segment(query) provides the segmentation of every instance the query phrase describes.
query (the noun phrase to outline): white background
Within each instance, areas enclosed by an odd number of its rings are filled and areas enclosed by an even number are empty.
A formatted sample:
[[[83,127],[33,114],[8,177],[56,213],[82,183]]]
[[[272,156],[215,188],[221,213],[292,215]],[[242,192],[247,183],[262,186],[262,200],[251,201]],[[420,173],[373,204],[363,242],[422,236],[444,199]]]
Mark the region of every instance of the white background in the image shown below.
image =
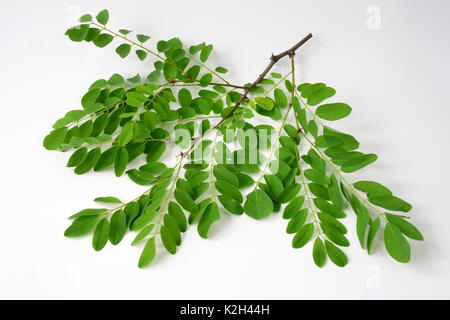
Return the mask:
[[[0,298],[143,298],[150,299],[243,298],[247,299],[372,298],[449,298],[450,240],[448,202],[449,195],[448,142],[449,105],[450,1],[331,1],[235,1],[75,1],[40,1],[2,1],[0,7],[1,42],[0,82],[2,93],[0,136],[1,144]],[[70,42],[63,34],[75,16],[88,12],[94,14],[105,7],[110,10],[110,25],[115,28],[128,28],[152,36],[155,40],[178,36],[189,45],[205,41],[215,45],[210,64],[218,62],[231,70],[227,77],[234,83],[252,82],[267,64],[269,55],[286,49],[311,31],[315,36],[297,55],[297,77],[302,81],[314,82],[323,81],[337,89],[336,99],[349,103],[353,108],[352,116],[336,124],[337,128],[353,134],[360,140],[362,151],[378,153],[378,162],[350,179],[366,178],[381,181],[415,206],[410,214],[425,236],[426,242],[412,242],[412,262],[406,265],[395,263],[379,244],[374,255],[369,256],[360,249],[354,231],[355,218],[351,213],[346,221],[352,246],[344,251],[349,255],[349,264],[344,270],[329,263],[321,270],[313,265],[310,245],[298,251],[291,248],[291,237],[285,233],[286,222],[276,215],[258,222],[246,217],[226,216],[215,226],[210,240],[202,240],[193,228],[186,235],[177,255],[159,254],[153,265],[143,270],[136,268],[141,248],[130,247],[131,235],[115,248],[109,245],[99,253],[92,250],[90,238],[73,240],[63,238],[69,215],[92,204],[91,199],[103,195],[116,195],[129,201],[144,190],[125,177],[115,178],[110,172],[94,173],[78,176],[65,166],[69,153],[48,152],[42,146],[42,140],[55,120],[69,110],[79,108],[80,98],[91,82],[118,72],[130,77],[139,72],[145,76],[151,69],[151,61],[141,62],[134,57],[121,60],[111,46],[100,50],[91,44]],[[369,29],[367,24],[369,5],[377,5],[380,10],[381,29]],[[285,72],[289,67],[287,60],[278,66],[278,71]]]

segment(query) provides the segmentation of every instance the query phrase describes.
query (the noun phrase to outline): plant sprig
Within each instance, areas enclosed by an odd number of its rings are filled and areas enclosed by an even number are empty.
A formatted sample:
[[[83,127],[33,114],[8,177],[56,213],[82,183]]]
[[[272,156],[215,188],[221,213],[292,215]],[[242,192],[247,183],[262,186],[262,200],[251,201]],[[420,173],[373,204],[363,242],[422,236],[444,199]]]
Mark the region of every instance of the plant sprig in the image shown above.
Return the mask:
[[[376,236],[383,229],[384,246],[391,257],[400,262],[410,262],[410,245],[406,238],[423,241],[423,237],[407,216],[388,212],[410,212],[411,205],[393,194],[388,188],[377,182],[366,180],[350,183],[346,175],[361,169],[376,161],[377,155],[358,152],[359,142],[352,136],[329,127],[327,123],[345,118],[351,113],[351,107],[341,102],[322,103],[335,95],[335,90],[323,83],[303,83],[297,86],[295,76],[295,54],[313,35],[308,35],[292,47],[270,58],[269,64],[253,82],[240,85],[231,83],[222,76],[228,71],[225,67],[210,68],[206,63],[213,49],[211,44],[202,43],[186,48],[179,38],[157,41],[155,50],[148,47],[149,36],[137,33],[136,41],[131,39],[131,31],[122,28],[116,32],[106,27],[110,16],[107,10],[102,10],[94,19],[88,14],[80,18],[81,24],[67,30],[66,35],[74,42],[86,41],[102,48],[117,40],[123,41],[114,50],[122,58],[128,57],[133,49],[139,60],[146,60],[149,54],[156,58],[153,69],[144,79],[139,74],[127,79],[116,73],[109,78],[95,81],[83,96],[80,109],[69,111],[53,125],[53,130],[44,138],[44,147],[50,150],[73,151],[67,164],[76,174],[113,169],[115,176],[127,175],[133,182],[146,187],[145,192],[126,203],[113,196],[101,196],[94,199],[115,208],[87,208],[69,217],[73,221],[64,234],[68,237],[77,237],[93,233],[92,247],[99,252],[109,243],[117,246],[128,232],[137,232],[132,244],[145,243],[137,266],[144,267],[151,263],[156,254],[158,241],[170,254],[175,254],[182,241],[182,235],[190,225],[196,224],[199,235],[206,239],[212,225],[221,218],[221,214],[247,215],[257,221],[280,211],[288,222],[286,232],[293,235],[292,246],[301,249],[313,240],[312,253],[315,264],[322,268],[328,259],[341,268],[349,262],[342,248],[349,246],[346,227],[339,221],[347,217],[346,207],[350,206],[355,214],[355,228],[361,247],[370,253],[377,248]],[[285,56],[291,59],[291,70],[284,76],[271,70]],[[159,159],[170,150],[178,155],[173,167]],[[281,123],[278,130],[264,123],[266,116]],[[258,126],[247,121],[256,117]],[[290,114],[295,117],[290,124]]]

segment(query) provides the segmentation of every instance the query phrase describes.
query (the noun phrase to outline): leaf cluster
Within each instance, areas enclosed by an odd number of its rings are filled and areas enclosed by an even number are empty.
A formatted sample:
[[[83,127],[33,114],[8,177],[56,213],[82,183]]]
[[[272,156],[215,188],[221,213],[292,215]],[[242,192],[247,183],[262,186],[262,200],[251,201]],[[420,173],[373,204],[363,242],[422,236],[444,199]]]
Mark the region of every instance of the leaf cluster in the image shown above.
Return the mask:
[[[95,18],[88,14],[80,17],[80,24],[67,30],[66,35],[74,42],[90,42],[100,48],[117,43],[115,51],[121,59],[134,52],[139,61],[154,57],[153,68],[144,76],[138,74],[129,78],[116,73],[108,78],[94,81],[82,96],[79,109],[69,111],[54,123],[53,130],[44,138],[45,149],[71,152],[67,165],[77,174],[110,170],[118,177],[125,175],[133,182],[146,187],[144,192],[131,201],[124,202],[113,196],[96,197],[93,201],[105,204],[105,208],[87,208],[71,216],[71,223],[64,233],[66,237],[77,237],[92,233],[92,247],[99,252],[109,243],[117,246],[130,231],[136,233],[131,245],[143,245],[138,267],[145,267],[153,261],[160,241],[167,252],[175,255],[189,226],[196,225],[199,236],[206,239],[223,214],[244,215],[259,221],[280,211],[287,222],[286,233],[292,236],[292,248],[299,249],[311,243],[313,260],[318,267],[324,266],[328,258],[340,268],[349,262],[343,248],[350,246],[344,221],[349,206],[356,216],[351,218],[361,247],[370,253],[375,250],[377,236],[382,237],[389,256],[399,262],[409,262],[411,253],[409,240],[423,240],[423,236],[406,216],[390,212],[409,212],[413,207],[380,183],[367,180],[350,183],[345,176],[364,168],[377,160],[377,155],[360,151],[360,143],[351,135],[332,128],[328,123],[346,118],[353,111],[347,103],[325,101],[334,97],[336,90],[323,83],[295,83],[294,56],[290,55],[293,69],[286,76],[273,72],[253,84],[235,85],[223,78],[228,70],[220,66],[211,69],[206,63],[214,47],[205,42],[187,47],[177,38],[155,42],[155,49],[147,48],[151,36],[133,33],[125,28],[116,32],[108,28],[109,12],[103,9]],[[275,128],[264,123],[266,116],[279,122],[279,127]],[[168,152],[177,153],[175,166],[166,160]]]

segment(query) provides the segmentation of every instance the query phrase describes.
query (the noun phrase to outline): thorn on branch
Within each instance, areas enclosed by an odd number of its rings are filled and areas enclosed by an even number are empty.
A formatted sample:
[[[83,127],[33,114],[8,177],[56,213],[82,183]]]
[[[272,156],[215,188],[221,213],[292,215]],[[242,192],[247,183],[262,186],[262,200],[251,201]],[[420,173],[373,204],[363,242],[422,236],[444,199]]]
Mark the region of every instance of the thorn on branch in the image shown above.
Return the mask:
[[[299,132],[300,133],[302,133],[302,129],[300,128],[298,128],[296,133],[294,137],[294,142],[297,143],[298,141]]]

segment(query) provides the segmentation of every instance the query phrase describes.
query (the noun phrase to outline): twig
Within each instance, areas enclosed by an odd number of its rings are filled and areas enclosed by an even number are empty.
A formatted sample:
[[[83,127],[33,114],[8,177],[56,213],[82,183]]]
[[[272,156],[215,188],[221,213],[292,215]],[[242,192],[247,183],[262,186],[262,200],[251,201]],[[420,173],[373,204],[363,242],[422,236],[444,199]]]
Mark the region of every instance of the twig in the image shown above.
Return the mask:
[[[249,92],[252,88],[256,87],[272,68],[279,60],[286,56],[291,56],[295,55],[296,50],[306,42],[313,36],[310,32],[309,34],[291,48],[281,53],[276,55],[271,55],[270,62],[263,72],[259,76],[253,83],[246,87],[244,92],[236,103],[233,107],[221,120],[214,128],[219,128],[226,119],[239,107],[243,100],[247,98]]]

